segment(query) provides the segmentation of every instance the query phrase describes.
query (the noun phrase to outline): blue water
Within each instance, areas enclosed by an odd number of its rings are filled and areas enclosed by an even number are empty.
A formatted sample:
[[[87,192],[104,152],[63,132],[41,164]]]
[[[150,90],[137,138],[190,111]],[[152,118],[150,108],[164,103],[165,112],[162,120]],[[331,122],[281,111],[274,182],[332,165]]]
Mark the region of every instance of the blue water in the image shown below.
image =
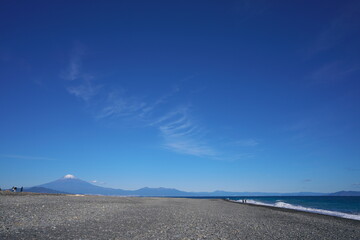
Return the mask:
[[[317,196],[299,197],[290,196],[286,197],[226,197],[225,199],[241,202],[243,199],[247,199],[247,203],[261,205],[272,206],[276,207],[292,209],[302,211],[311,212],[353,219],[360,220],[360,197],[358,196],[354,197],[350,196],[346,197],[336,196]]]

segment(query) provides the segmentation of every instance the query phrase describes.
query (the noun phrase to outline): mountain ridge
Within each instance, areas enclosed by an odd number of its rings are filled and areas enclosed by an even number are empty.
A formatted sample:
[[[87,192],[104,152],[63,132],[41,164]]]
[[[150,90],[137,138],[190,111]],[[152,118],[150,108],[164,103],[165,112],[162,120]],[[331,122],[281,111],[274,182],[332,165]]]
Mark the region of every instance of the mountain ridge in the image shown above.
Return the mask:
[[[360,191],[341,191],[337,192],[329,194],[331,196],[360,196]]]
[[[355,194],[355,196],[360,196],[360,192],[352,191],[342,191],[334,193],[299,192],[290,193],[248,192],[231,192],[219,190],[211,192],[187,192],[172,188],[166,188],[162,187],[156,188],[152,188],[146,187],[135,190],[127,190],[103,187],[94,185],[88,182],[75,177],[75,176],[69,174],[64,176],[64,177],[54,181],[36,186],[34,187],[49,189],[53,191],[64,192],[72,194],[104,195],[115,196],[131,196],[164,197],[211,197],[234,196],[354,196],[348,194]]]

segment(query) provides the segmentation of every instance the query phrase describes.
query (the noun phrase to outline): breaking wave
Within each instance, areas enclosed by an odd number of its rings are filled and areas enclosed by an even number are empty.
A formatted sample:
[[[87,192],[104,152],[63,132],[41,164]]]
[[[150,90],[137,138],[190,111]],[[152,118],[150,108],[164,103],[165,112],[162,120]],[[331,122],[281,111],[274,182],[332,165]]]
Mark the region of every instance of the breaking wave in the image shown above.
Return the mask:
[[[277,201],[275,204],[265,203],[249,199],[245,201],[250,204],[258,205],[275,207],[289,209],[301,211],[314,213],[339,217],[344,218],[358,220],[360,220],[360,215],[356,214],[352,214],[334,211],[324,210],[322,209],[310,208],[297,205],[293,205],[282,201]],[[235,202],[242,202],[242,200],[235,200]]]

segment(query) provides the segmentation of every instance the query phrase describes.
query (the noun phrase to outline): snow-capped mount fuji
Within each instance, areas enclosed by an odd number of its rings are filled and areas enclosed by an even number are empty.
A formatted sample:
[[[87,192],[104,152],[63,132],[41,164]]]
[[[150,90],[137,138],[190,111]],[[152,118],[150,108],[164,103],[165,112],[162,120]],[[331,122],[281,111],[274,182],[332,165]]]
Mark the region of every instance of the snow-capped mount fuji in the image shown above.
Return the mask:
[[[58,191],[76,194],[90,194],[111,195],[127,195],[128,191],[123,190],[119,189],[106,188],[94,185],[90,183],[80,179],[70,174],[68,174],[63,177],[57,180],[44,184],[35,187],[42,187],[55,190]]]
[[[147,187],[136,190],[128,190],[108,188],[97,186],[85,181],[78,178],[70,174],[68,174],[63,177],[57,180],[44,184],[36,186],[37,187],[43,188],[74,194],[81,194],[104,195],[127,196],[193,196],[194,193],[185,192],[174,189],[164,188],[147,188]]]
[[[70,174],[68,174],[63,177],[57,180],[44,184],[36,186],[34,187],[43,188],[63,192],[74,194],[80,194],[103,195],[126,196],[190,196],[195,195],[192,193],[185,192],[174,189],[164,188],[147,188],[147,187],[136,190],[128,190],[108,188],[97,186],[85,181],[78,178]]]
[[[75,176],[71,174],[68,174],[64,176],[63,179],[76,179],[76,177]]]

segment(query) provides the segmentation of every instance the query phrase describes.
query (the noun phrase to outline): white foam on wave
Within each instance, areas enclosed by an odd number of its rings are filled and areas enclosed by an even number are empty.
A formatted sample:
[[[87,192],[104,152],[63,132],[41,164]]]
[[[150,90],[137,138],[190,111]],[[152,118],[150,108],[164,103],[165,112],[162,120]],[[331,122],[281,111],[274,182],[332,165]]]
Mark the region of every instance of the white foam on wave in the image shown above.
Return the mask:
[[[269,206],[274,207],[283,208],[301,211],[314,213],[326,215],[335,216],[349,219],[360,220],[360,215],[355,214],[351,214],[340,212],[327,210],[311,208],[295,205],[294,205],[280,201],[278,201],[274,204],[265,203],[256,201],[249,199],[247,199],[247,203],[256,205]],[[242,202],[242,200],[234,200],[237,202]]]

